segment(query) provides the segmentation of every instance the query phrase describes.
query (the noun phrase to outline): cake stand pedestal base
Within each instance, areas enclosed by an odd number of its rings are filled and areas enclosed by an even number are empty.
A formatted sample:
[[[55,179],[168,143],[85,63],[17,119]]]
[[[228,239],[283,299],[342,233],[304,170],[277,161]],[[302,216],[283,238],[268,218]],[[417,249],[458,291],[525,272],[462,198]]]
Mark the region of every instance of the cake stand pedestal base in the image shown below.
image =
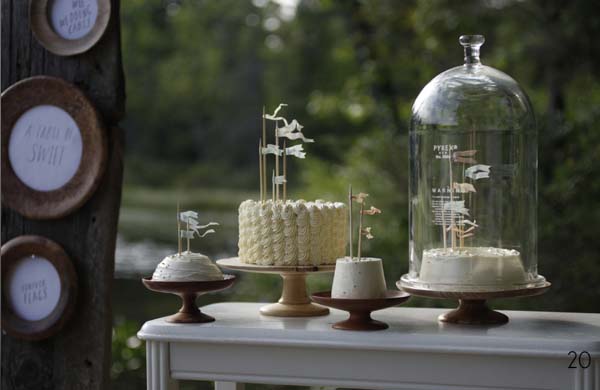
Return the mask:
[[[384,297],[369,299],[357,299],[331,298],[331,291],[315,293],[311,296],[312,300],[323,305],[324,305],[349,312],[349,318],[343,321],[332,324],[333,329],[361,331],[371,331],[387,329],[389,324],[375,320],[371,318],[371,312],[398,305],[404,302],[410,298],[409,294],[404,292],[387,290]]]
[[[458,308],[439,316],[438,320],[442,322],[458,324],[479,325],[498,325],[507,323],[509,319],[507,316],[501,313],[490,309],[487,305],[486,300],[474,300],[460,299]]]
[[[205,314],[201,312],[195,303],[197,297],[202,294],[190,293],[177,294],[182,298],[182,306],[177,313],[168,317],[165,321],[172,323],[204,323],[211,322],[215,321],[215,318]]]
[[[398,288],[416,296],[447,299],[459,299],[459,307],[438,317],[439,322],[467,325],[501,325],[509,322],[509,318],[505,315],[501,313],[490,309],[487,305],[487,300],[499,298],[523,297],[540,295],[547,291],[550,287],[551,283],[547,281],[541,276],[539,276],[539,281],[523,287],[505,290],[491,291],[451,291],[433,290],[429,288],[425,288],[409,279],[405,274],[396,284]]]
[[[348,330],[359,330],[366,331],[383,330],[389,327],[386,323],[372,319],[369,312],[351,312],[349,318],[346,320],[338,322],[332,325],[333,329]]]
[[[333,272],[336,264],[306,265],[289,266],[265,265],[261,265],[244,263],[237,257],[217,260],[217,264],[222,267],[233,270],[256,273],[271,274],[277,274],[281,276],[283,280],[283,284],[281,296],[278,302],[264,306],[260,308],[260,313],[267,316],[284,317],[308,317],[328,315],[329,309],[312,303],[308,296],[307,291],[306,279],[308,275],[319,273]]]
[[[307,294],[306,277],[308,275],[301,273],[284,273],[280,273],[283,280],[282,294],[278,302],[264,306],[260,308],[260,313],[267,316],[288,317],[303,317],[327,315],[330,312],[328,308],[316,305],[311,302]]]

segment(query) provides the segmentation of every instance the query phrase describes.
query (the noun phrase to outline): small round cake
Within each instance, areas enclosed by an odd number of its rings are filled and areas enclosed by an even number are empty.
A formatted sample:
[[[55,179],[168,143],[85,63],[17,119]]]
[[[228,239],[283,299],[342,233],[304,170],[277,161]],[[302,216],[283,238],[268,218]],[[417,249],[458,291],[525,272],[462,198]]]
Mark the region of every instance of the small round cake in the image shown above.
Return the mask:
[[[211,261],[208,257],[202,254],[186,251],[179,254],[174,254],[168,256],[160,262],[153,273],[152,280],[159,281],[202,281],[223,280],[223,274],[218,266]]]
[[[524,269],[519,252],[515,250],[490,247],[465,247],[452,249],[437,248],[424,251],[419,278],[422,282],[434,284],[468,285],[485,286],[509,287],[527,282],[527,274]]]
[[[375,299],[385,297],[387,289],[381,259],[368,257],[359,260],[355,258],[345,257],[337,260],[334,276],[331,295],[332,298],[353,299]]]

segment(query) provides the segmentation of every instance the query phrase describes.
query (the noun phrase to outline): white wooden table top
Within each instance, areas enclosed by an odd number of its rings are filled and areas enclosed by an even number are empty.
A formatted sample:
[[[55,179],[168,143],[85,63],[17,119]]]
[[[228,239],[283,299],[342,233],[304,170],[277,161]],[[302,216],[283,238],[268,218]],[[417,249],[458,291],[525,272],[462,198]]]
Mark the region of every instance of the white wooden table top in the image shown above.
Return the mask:
[[[468,326],[438,323],[437,316],[449,309],[433,309],[396,307],[373,313],[373,318],[387,322],[391,326],[387,330],[372,332],[341,331],[332,329],[331,324],[347,317],[346,313],[334,309],[329,316],[306,318],[287,318],[267,317],[259,314],[260,303],[244,303],[229,302],[214,304],[202,307],[202,311],[217,318],[216,322],[204,324],[171,324],[160,318],[146,322],[138,334],[141,339],[168,342],[194,342],[228,344],[312,347],[334,347],[338,349],[358,349],[447,353],[473,353],[498,356],[503,355],[565,357],[569,351],[587,351],[594,357],[600,356],[600,314],[545,312],[503,311],[511,318],[508,324],[496,327]]]

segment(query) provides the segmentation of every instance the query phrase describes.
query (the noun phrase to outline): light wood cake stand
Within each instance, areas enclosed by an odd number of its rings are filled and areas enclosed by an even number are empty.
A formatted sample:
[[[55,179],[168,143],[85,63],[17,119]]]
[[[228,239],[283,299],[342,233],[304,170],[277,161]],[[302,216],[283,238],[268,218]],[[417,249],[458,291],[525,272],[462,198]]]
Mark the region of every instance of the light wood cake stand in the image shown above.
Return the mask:
[[[459,299],[459,307],[438,317],[439,322],[469,325],[500,325],[509,322],[509,317],[504,314],[489,308],[486,301],[490,299],[498,298],[521,297],[540,295],[547,291],[550,287],[551,283],[544,280],[540,283],[525,287],[516,289],[495,291],[440,291],[423,288],[406,279],[405,275],[396,283],[398,288],[416,296],[420,296],[434,298]]]
[[[260,308],[260,313],[267,316],[288,317],[307,317],[327,315],[330,309],[312,303],[307,293],[306,279],[307,275],[316,273],[333,272],[335,269],[335,264],[296,266],[266,266],[253,264],[249,264],[241,262],[238,257],[220,259],[215,262],[220,266],[232,270],[256,273],[275,274],[279,274],[283,280],[283,285],[281,297],[277,303],[269,304]]]

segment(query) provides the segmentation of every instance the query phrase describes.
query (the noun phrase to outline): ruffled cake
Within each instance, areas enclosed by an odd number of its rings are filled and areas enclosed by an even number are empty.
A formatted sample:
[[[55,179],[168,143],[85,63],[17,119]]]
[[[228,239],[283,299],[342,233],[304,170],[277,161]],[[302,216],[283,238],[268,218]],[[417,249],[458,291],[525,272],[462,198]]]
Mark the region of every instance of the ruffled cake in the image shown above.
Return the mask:
[[[338,258],[343,257],[345,253],[347,229],[347,209],[344,203],[323,201],[307,202],[302,200],[292,201],[262,201],[246,200],[239,206],[239,257],[242,262],[261,265],[283,265],[287,266],[306,265],[333,264]]]

